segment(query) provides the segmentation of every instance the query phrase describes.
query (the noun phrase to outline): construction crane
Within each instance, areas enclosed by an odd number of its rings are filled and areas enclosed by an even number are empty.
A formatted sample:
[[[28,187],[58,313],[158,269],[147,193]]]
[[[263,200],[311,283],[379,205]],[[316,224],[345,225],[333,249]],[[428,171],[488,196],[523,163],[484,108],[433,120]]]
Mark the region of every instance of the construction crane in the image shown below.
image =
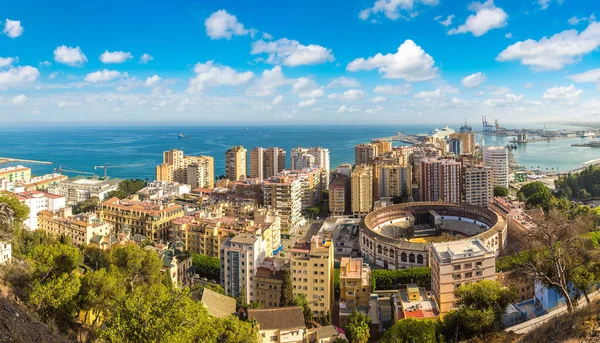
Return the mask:
[[[137,167],[141,167],[146,165],[144,164],[135,164],[115,165],[110,165],[106,163],[104,165],[98,166],[94,166],[94,169],[104,169],[104,178],[108,177],[107,176],[107,170],[110,168],[118,168]]]
[[[87,172],[76,170],[66,169],[61,166],[60,166],[59,170],[59,174],[62,174],[63,172],[68,173],[75,173],[89,175],[96,175],[96,174],[91,172]]]

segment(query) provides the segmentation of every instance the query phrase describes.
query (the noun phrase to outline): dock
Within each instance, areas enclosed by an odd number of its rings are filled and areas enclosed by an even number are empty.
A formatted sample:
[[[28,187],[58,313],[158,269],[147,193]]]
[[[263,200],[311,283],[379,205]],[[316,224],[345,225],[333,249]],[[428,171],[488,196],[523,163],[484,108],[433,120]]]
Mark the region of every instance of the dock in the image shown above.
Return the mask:
[[[24,159],[12,158],[8,158],[0,157],[0,164],[11,163],[15,162],[20,163],[18,162],[25,163],[45,164],[53,164],[53,162],[44,161],[32,160]]]
[[[410,144],[416,144],[420,142],[420,139],[416,136],[400,135],[396,135],[394,136],[382,137],[374,139],[375,140],[383,140],[394,141],[398,141]]]

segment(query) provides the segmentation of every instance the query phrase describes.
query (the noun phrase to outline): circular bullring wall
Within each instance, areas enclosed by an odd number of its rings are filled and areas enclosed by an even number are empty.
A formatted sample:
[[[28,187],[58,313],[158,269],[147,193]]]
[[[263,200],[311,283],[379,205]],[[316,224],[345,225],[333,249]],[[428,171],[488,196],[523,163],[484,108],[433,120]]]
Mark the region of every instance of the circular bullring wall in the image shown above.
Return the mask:
[[[359,238],[361,251],[366,262],[388,269],[398,269],[423,266],[428,266],[428,255],[430,243],[411,242],[384,234],[382,229],[389,225],[396,225],[408,221],[413,214],[433,211],[446,223],[452,221],[452,231],[463,236],[479,238],[486,247],[498,255],[503,249],[506,243],[507,235],[507,227],[503,218],[492,209],[461,203],[437,202],[413,202],[393,205],[378,209],[371,212],[360,221],[360,234]],[[473,232],[473,224],[481,229]]]

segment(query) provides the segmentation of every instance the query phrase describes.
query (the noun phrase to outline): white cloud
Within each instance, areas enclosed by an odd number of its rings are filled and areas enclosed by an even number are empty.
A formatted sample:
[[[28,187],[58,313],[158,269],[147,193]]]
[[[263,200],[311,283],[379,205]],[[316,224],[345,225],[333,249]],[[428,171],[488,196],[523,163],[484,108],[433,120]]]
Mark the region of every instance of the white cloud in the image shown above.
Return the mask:
[[[510,32],[504,35],[505,38],[509,39],[513,38],[512,32],[511,34]]]
[[[153,76],[147,78],[145,82],[144,83],[146,87],[152,87],[156,85],[161,81],[161,77],[157,75],[153,75]]]
[[[272,105],[277,105],[283,102],[284,98],[284,96],[283,95],[279,95],[275,97],[272,102]]]
[[[467,103],[463,100],[456,97],[453,97],[451,100],[451,104],[458,106],[461,106],[466,104]]]
[[[568,23],[571,25],[577,25],[578,23],[583,21],[594,22],[596,21],[596,18],[594,14],[592,14],[588,17],[583,17],[579,18],[576,16],[574,16],[568,19]]]
[[[153,56],[150,55],[146,53],[144,53],[140,58],[140,63],[145,64],[146,64],[151,61],[154,60]]]
[[[488,99],[483,102],[484,105],[493,107],[498,106],[505,106],[505,105],[519,101],[523,98],[523,95],[517,95],[509,93],[497,97]]]
[[[508,88],[503,86],[488,86],[487,88],[490,94],[495,95],[504,95],[509,93],[512,91]]]
[[[478,72],[467,76],[463,78],[461,82],[464,87],[470,88],[474,88],[478,87],[487,80],[487,79],[486,75],[480,72]]]
[[[12,67],[5,71],[0,71],[0,89],[4,90],[5,89],[19,87],[36,82],[39,78],[40,74],[38,69],[30,66],[20,66],[18,67]]]
[[[67,108],[74,107],[78,105],[78,103],[70,101],[62,100],[63,101],[59,101],[57,105],[58,105],[58,108],[62,109]]]
[[[28,97],[22,94],[21,94],[12,98],[11,102],[13,103],[11,104],[19,105],[24,104],[28,101]]]
[[[271,96],[275,94],[276,90],[280,87],[291,83],[293,80],[286,79],[282,72],[281,66],[276,66],[269,70],[264,70],[260,78],[249,87],[246,94],[253,96]]]
[[[316,104],[317,99],[310,99],[302,101],[297,104],[298,107],[309,107],[314,105],[315,104]]]
[[[592,82],[600,82],[600,68],[596,69],[594,69],[581,73],[567,76],[567,77],[575,82],[581,83]]]
[[[564,87],[557,86],[550,88],[546,90],[542,97],[545,99],[565,99],[570,100],[579,99],[583,93],[583,89],[577,89],[572,83],[570,86]]]
[[[300,77],[293,82],[292,89],[292,93],[297,95],[298,97],[306,99],[309,98],[320,98],[324,96],[324,87],[319,85],[313,80],[307,77]]]
[[[10,20],[11,19],[6,19],[3,31],[4,35],[5,34],[11,38],[16,38],[22,35],[22,34],[24,30],[22,26],[20,21]]]
[[[549,5],[550,1],[551,0],[539,0],[537,1],[541,8],[543,10],[547,9]]]
[[[42,67],[49,67],[53,64],[49,61],[43,61],[39,63],[39,66]]]
[[[351,87],[359,87],[360,83],[357,79],[344,77],[342,77],[344,76],[333,79],[327,86],[327,88],[344,87],[350,88]]]
[[[212,39],[230,39],[234,36],[243,36],[249,34],[249,30],[245,29],[243,24],[238,21],[236,16],[230,14],[224,10],[218,10],[210,15],[205,21],[206,33]]]
[[[386,78],[400,78],[410,82],[431,80],[438,77],[438,68],[434,66],[435,62],[433,58],[411,40],[406,40],[398,49],[397,53],[383,55],[379,53],[372,57],[366,59],[362,58],[355,59],[347,65],[346,70],[354,72],[361,70],[369,70],[376,69]]]
[[[419,4],[427,5],[432,7],[437,5],[440,2],[437,0],[376,0],[372,6],[363,10],[359,13],[359,18],[366,21],[372,15],[376,15],[383,13],[389,20],[396,20],[400,18],[409,18],[418,14],[419,12],[414,9],[416,5],[421,5]]]
[[[493,0],[488,0],[484,3],[474,2],[470,3],[467,8],[475,13],[467,18],[464,24],[452,29],[447,32],[449,35],[465,33],[471,32],[476,37],[482,36],[490,30],[500,28],[506,26],[508,15],[504,10],[495,6]]]
[[[213,61],[209,61],[205,63],[197,63],[194,68],[196,76],[190,80],[188,91],[191,92],[203,92],[206,88],[224,85],[231,86],[238,86],[249,82],[255,75],[251,72],[238,72],[235,70],[228,66],[215,65]]]
[[[274,37],[270,34],[265,32],[263,32],[262,37],[263,39],[268,40],[272,40],[273,38]]]
[[[351,89],[343,93],[334,93],[329,95],[328,98],[331,99],[336,99],[344,101],[351,101],[363,99],[366,96],[365,92],[359,89]]]
[[[374,108],[370,108],[366,110],[365,109],[365,113],[370,114],[374,114],[379,112],[384,109],[383,108],[382,106],[377,106]]]
[[[1,57],[0,58],[0,68],[4,68],[5,67],[11,66],[15,60],[15,58],[11,57],[5,57],[7,58]]]
[[[122,75],[120,72],[112,70],[103,69],[103,70],[98,71],[87,74],[84,80],[87,82],[93,83],[97,83],[109,81],[119,78],[122,76],[126,76],[126,74]]]
[[[452,24],[452,21],[455,16],[453,15],[448,15],[444,20],[442,16],[438,16],[433,19],[444,26],[448,26]]]
[[[133,58],[133,56],[128,52],[118,51],[110,52],[106,50],[105,52],[100,55],[100,61],[106,64],[117,64],[122,63],[129,59]]]
[[[86,57],[81,50],[79,46],[74,48],[63,45],[58,47],[54,51],[54,61],[71,66],[81,66],[87,62],[87,58]]]
[[[272,64],[282,64],[288,66],[312,65],[335,61],[335,59],[330,49],[315,44],[305,45],[300,44],[298,41],[282,38],[282,39],[267,42],[263,40],[256,41],[252,45],[251,55],[256,55],[265,53],[269,55],[265,62]]]
[[[444,94],[442,90],[441,89],[437,89],[433,91],[423,91],[415,94],[414,97],[417,98],[439,98],[443,97]]]
[[[578,31],[573,29],[564,31],[556,34],[549,38],[544,37],[538,41],[530,39],[525,41],[521,41],[509,46],[498,55],[496,61],[508,61],[519,60],[521,64],[530,66],[536,69],[545,69],[560,70],[566,65],[576,63],[585,55],[597,49],[600,45],[600,23],[594,22],[589,24],[586,29],[578,33]]]
[[[383,102],[387,100],[386,97],[382,96],[377,96],[373,98],[372,98],[371,102],[375,103],[379,103]]]
[[[337,113],[343,113],[347,112],[350,113],[357,112],[360,110],[356,108],[347,107],[346,105],[342,105],[336,112]]]
[[[412,86],[410,84],[400,85],[396,85],[386,84],[384,85],[378,85],[374,88],[373,92],[375,93],[401,95],[405,95],[409,94],[412,90]]]

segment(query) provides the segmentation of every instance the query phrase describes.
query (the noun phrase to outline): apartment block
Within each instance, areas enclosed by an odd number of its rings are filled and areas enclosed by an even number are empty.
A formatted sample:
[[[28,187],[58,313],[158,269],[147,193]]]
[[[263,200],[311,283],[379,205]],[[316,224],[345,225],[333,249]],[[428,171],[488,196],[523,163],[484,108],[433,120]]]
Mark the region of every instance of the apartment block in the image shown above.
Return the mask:
[[[277,175],[285,169],[286,161],[286,153],[283,149],[275,147],[268,148],[256,147],[250,151],[250,178],[266,179]]]
[[[185,184],[190,184],[192,180],[197,183],[201,182],[210,188],[214,187],[214,158],[210,156],[184,156],[183,151],[175,149],[163,152],[163,163],[156,167],[156,181],[178,182]],[[189,172],[188,167],[193,166]],[[189,175],[193,178],[188,180]]]
[[[322,171],[322,182],[325,189],[328,189],[330,180],[330,156],[329,149],[318,147],[311,147],[307,148],[297,147],[292,149],[290,154],[291,170],[301,170],[307,168],[319,167]]]
[[[55,238],[62,236],[71,237],[75,245],[79,245],[90,244],[90,241],[96,236],[110,236],[113,232],[113,226],[103,221],[94,213],[84,213],[76,215],[72,215],[71,208],[65,208],[54,212],[46,210],[39,213],[38,218],[38,229],[43,230]]]
[[[455,290],[462,285],[483,280],[496,280],[495,259],[495,254],[486,247],[480,239],[476,238],[472,239],[441,243],[433,243],[430,248],[429,257],[431,271],[432,283],[431,293],[435,300],[440,313],[442,315],[457,307],[456,299],[454,294]]]
[[[210,156],[200,156],[198,157],[192,157],[193,161],[186,168],[186,183],[189,184],[192,189],[199,188],[214,188],[214,158]]]
[[[322,317],[332,312],[333,306],[333,272],[334,253],[333,242],[321,238],[317,236],[313,236],[310,242],[303,243],[299,242],[291,249],[290,269],[294,296],[300,294],[304,294],[312,311],[315,316]]]
[[[462,184],[462,173],[461,164],[453,160],[445,159],[435,159],[427,158],[421,160],[420,177],[420,201],[434,201],[461,202]]]
[[[355,145],[355,164],[356,166],[364,164],[370,164],[373,159],[378,155],[378,146],[370,143],[363,143],[361,144]]]
[[[378,194],[379,198],[386,197],[391,197],[404,195],[408,196],[412,196],[412,175],[410,166],[395,164],[397,165],[378,165],[375,167],[377,170],[377,180]]]
[[[301,214],[302,204],[302,184],[300,180],[296,178],[287,176],[276,176],[264,181],[262,185],[264,201],[264,206],[277,212],[281,220],[281,231],[286,234],[293,233],[301,223],[303,218]]]
[[[220,273],[221,275],[221,285],[225,291],[225,295],[233,297],[237,297],[244,294],[248,302],[254,302],[256,297],[254,278],[256,269],[267,256],[266,244],[260,235],[256,235],[248,233],[243,233],[227,239],[221,247],[220,257],[221,263]]]
[[[30,230],[37,230],[39,224],[38,221],[38,214],[42,211],[48,210],[49,211],[58,211],[66,206],[66,198],[63,196],[49,193],[42,191],[29,191],[25,192],[16,193],[17,199],[29,207],[29,214],[24,223]]]
[[[458,133],[454,133],[449,135],[450,141],[455,139],[460,141],[461,149],[460,154],[472,154],[475,152],[475,134],[472,132],[462,132]]]
[[[31,169],[27,167],[20,165],[12,166],[0,169],[0,179],[6,179],[10,182],[27,181],[31,179]]]
[[[254,279],[255,283],[255,294],[256,292],[255,302],[260,303],[262,308],[267,308],[280,307],[283,284],[283,273],[281,270],[283,267],[284,259],[269,257],[263,261],[261,265],[257,267]]]
[[[105,222],[112,224],[117,232],[125,228],[130,228],[132,235],[139,234],[153,241],[169,241],[173,220],[184,216],[184,212],[182,207],[173,203],[165,204],[148,201],[143,202],[139,201],[123,200],[114,197],[101,203],[100,211],[98,211],[100,219]]]
[[[247,150],[242,146],[234,146],[226,151],[225,156],[225,175],[228,180],[237,181],[242,179],[247,176]]]
[[[342,257],[340,265],[340,323],[347,323],[347,317],[356,309],[368,314],[371,290],[370,283],[370,276],[371,272],[368,264],[363,264],[362,258],[356,258]]]
[[[66,198],[66,204],[71,206],[83,201],[88,200],[93,197],[96,197],[102,201],[107,199],[110,192],[118,190],[121,179],[103,179],[78,176],[62,181],[58,184],[48,185],[47,192],[49,193],[62,196]]]
[[[335,178],[330,185],[329,192],[329,208],[331,216],[343,216],[349,210],[350,206],[350,179],[348,176],[341,174],[336,174]]]
[[[373,202],[373,169],[371,166],[363,165],[357,165],[355,169],[352,171],[351,178],[351,209],[354,215],[361,216],[368,214],[372,210]]]
[[[146,187],[136,192],[140,200],[156,200],[161,199],[167,197],[178,197],[190,193],[191,189],[190,185],[182,184],[177,182],[156,181],[147,183]]]
[[[492,168],[481,166],[467,166],[463,168],[464,182],[464,201],[469,204],[485,207],[487,207],[489,201],[493,198]]]
[[[483,146],[483,156],[484,166],[492,168],[492,179],[493,187],[498,186],[502,186],[508,188],[509,172],[509,166],[508,151],[506,147],[500,146]]]
[[[301,187],[301,193],[302,211],[309,207],[317,204],[321,202],[323,197],[323,190],[325,189],[323,183],[322,170],[318,167],[314,168],[306,168],[302,170],[284,170],[278,175],[295,178],[300,181]]]

